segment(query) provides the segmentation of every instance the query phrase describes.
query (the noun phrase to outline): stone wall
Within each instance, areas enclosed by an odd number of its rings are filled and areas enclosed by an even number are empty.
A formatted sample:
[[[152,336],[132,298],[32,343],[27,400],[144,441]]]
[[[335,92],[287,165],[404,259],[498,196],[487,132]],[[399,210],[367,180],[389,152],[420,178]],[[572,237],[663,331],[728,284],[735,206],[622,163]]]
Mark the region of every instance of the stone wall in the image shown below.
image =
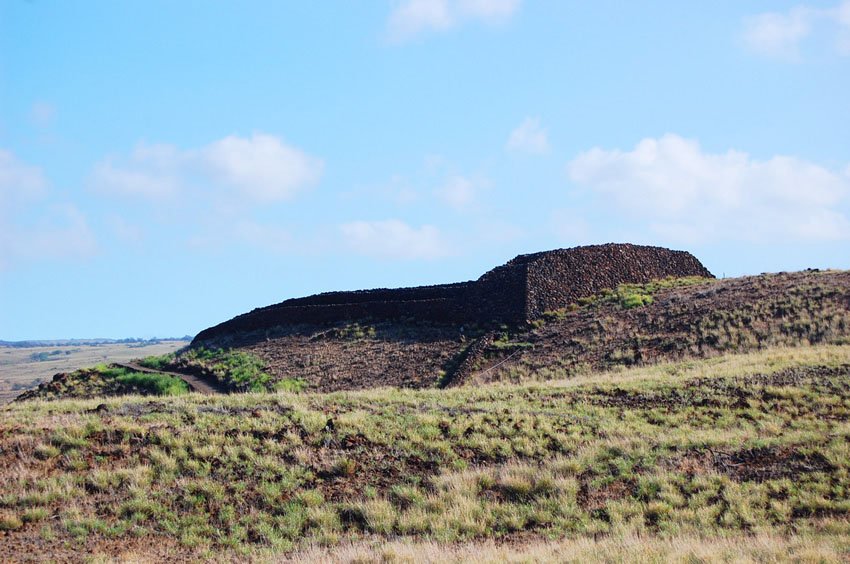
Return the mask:
[[[582,298],[627,282],[642,282],[670,276],[712,276],[698,260],[687,252],[626,244],[609,244],[558,250],[520,256],[488,272],[476,281],[452,284],[411,288],[334,292],[287,300],[278,304],[254,310],[201,332],[195,339],[196,343],[235,333],[261,331],[283,325],[321,324],[360,319],[411,319],[449,324],[468,324],[519,323],[539,317],[543,312],[562,308]]]
[[[346,292],[334,292],[287,300],[278,304],[257,309],[205,330],[196,336],[195,341],[202,341],[238,332],[249,332],[263,330],[282,325],[324,324],[347,320],[368,319],[397,319],[410,318],[449,324],[465,323],[470,319],[469,310],[466,306],[473,282],[414,288],[386,289]]]
[[[691,253],[655,247],[626,244],[607,244],[559,250],[518,257],[527,261],[527,295],[525,319],[534,319],[540,317],[542,313],[559,309],[576,302],[581,298],[594,295],[605,289],[612,289],[623,283],[643,283],[662,278],[692,276],[714,277]]]

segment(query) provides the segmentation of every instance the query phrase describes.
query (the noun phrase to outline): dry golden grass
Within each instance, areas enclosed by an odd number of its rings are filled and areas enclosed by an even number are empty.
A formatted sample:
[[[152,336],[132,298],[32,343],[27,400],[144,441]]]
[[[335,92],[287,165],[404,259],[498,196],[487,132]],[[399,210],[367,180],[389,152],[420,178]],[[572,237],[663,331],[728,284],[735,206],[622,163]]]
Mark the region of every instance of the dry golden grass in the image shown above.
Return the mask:
[[[652,562],[665,563],[732,562],[736,563],[765,562],[806,562],[817,563],[846,562],[849,539],[787,537],[771,535],[753,535],[728,538],[681,536],[664,539],[653,537],[616,536],[597,539],[585,538],[554,541],[511,542],[503,543],[488,542],[449,544],[430,542],[386,541],[363,542],[335,547],[312,547],[277,560],[283,562],[309,562],[325,564],[360,563],[412,563],[443,564],[472,562],[484,564],[505,562],[514,563]],[[271,561],[274,557],[265,555]]]

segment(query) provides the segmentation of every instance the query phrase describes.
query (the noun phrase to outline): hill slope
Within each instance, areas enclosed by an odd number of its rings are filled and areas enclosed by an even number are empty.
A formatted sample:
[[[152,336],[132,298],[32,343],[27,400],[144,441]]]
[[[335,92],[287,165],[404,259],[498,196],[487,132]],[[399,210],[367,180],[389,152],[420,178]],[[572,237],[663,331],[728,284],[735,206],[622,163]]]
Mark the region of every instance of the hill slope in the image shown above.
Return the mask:
[[[272,381],[296,380],[309,390],[328,391],[393,386],[424,388],[456,385],[465,382],[538,380],[586,371],[694,357],[707,357],[726,352],[758,350],[769,346],[845,343],[850,339],[850,271],[808,271],[719,280],[702,278],[669,279],[641,285],[629,285],[585,299],[571,309],[548,312],[532,323],[484,325],[431,323],[408,320],[358,320],[319,324],[284,325],[257,332],[238,332],[192,343],[196,350],[206,348],[206,360],[194,353],[177,358],[169,369],[213,375],[209,367],[219,361],[211,351],[230,348],[257,358]]]
[[[445,390],[380,390],[326,394],[189,395],[166,400],[137,397],[19,402],[0,410],[0,560],[37,559],[48,554],[58,560],[78,560],[81,554],[151,558],[261,557],[302,548],[293,558],[357,555],[375,558],[401,552],[440,561],[463,554],[497,557],[517,551],[552,555],[571,547],[585,555],[627,558],[641,553],[659,558],[721,555],[781,559],[788,555],[837,561],[850,557],[850,345],[769,349],[757,353],[579,376],[544,384],[462,387]],[[329,554],[308,547],[314,543],[329,546]],[[405,545],[425,540],[451,544]]]

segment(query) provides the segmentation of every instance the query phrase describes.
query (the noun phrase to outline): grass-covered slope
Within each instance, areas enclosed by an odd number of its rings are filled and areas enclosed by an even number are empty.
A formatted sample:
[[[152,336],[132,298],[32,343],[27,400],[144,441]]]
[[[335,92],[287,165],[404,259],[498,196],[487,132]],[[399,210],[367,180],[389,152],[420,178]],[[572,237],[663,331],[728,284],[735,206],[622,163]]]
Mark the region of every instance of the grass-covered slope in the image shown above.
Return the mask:
[[[0,559],[74,558],[83,553],[161,558],[287,554],[294,558],[404,555],[435,560],[478,556],[500,559],[518,551],[546,556],[575,550],[575,556],[654,557],[701,555],[796,556],[840,560],[850,555],[850,345],[794,348],[594,374],[541,384],[464,387],[442,390],[376,390],[359,392],[206,396],[188,395],[166,400],[139,397],[21,402],[0,410]]]

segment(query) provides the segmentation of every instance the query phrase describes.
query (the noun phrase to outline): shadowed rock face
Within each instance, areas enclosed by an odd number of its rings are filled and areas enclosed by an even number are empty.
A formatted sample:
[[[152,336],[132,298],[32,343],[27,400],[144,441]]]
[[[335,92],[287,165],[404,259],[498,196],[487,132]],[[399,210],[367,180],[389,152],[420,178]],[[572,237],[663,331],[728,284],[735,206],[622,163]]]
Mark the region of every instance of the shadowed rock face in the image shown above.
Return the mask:
[[[714,277],[691,253],[655,247],[626,244],[607,244],[571,248],[518,256],[507,263],[486,273],[476,281],[424,287],[333,292],[289,300],[243,314],[199,333],[193,344],[235,334],[267,330],[278,326],[313,325],[360,319],[409,319],[449,324],[466,324],[519,323],[539,317],[544,312],[562,308],[578,300],[623,283],[641,283],[660,278],[692,276]]]

